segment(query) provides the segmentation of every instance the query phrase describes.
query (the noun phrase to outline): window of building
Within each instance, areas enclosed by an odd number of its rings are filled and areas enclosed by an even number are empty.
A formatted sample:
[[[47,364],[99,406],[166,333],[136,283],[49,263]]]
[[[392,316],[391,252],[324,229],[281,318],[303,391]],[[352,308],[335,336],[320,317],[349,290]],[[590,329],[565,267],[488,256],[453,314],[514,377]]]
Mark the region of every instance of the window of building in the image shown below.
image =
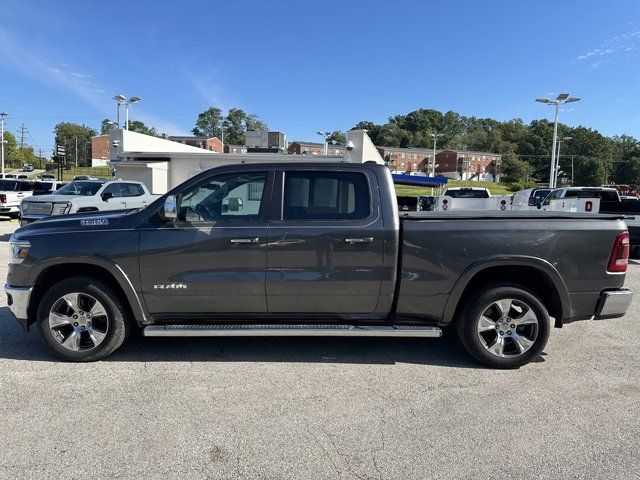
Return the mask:
[[[370,197],[368,183],[365,175],[360,173],[342,172],[286,172],[285,181],[283,215],[284,220],[345,220],[366,218],[370,212]]]

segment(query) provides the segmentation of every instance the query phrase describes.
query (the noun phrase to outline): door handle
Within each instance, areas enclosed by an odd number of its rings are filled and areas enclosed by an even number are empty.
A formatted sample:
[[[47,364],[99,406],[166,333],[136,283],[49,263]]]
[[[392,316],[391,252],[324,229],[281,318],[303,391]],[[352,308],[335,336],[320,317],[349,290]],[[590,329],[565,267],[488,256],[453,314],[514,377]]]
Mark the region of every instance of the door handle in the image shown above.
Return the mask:
[[[356,244],[371,243],[375,240],[374,239],[373,237],[364,237],[360,238],[347,238],[346,237],[345,242],[351,244]]]
[[[257,244],[259,241],[259,237],[254,237],[256,238],[233,238],[229,241],[233,244]]]

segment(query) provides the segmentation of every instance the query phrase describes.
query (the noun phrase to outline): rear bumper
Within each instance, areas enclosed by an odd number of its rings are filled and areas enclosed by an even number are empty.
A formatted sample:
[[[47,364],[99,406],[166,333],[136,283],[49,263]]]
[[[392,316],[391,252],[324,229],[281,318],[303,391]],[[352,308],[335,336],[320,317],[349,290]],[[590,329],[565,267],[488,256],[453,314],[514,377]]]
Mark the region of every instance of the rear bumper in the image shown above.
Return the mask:
[[[615,290],[608,290],[601,293],[599,302],[598,302],[595,313],[595,319],[617,318],[625,315],[631,304],[633,299],[633,294],[632,290],[626,289],[619,289]]]
[[[32,291],[32,287],[13,287],[9,285],[5,285],[5,291],[7,295],[7,302],[10,309],[20,324],[26,329],[28,328],[28,308]]]

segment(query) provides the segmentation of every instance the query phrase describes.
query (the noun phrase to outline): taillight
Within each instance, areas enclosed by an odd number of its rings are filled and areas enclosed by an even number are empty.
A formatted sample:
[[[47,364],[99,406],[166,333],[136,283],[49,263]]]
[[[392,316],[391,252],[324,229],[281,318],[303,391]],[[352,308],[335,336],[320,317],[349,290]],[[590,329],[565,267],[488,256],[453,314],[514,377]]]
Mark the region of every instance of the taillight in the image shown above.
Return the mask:
[[[443,199],[442,204],[442,206],[443,210],[447,210],[448,208],[448,201],[447,199]]]
[[[585,211],[587,212],[591,212],[593,208],[593,204],[592,201],[587,201],[585,204]]]
[[[624,232],[617,235],[611,253],[607,269],[608,272],[626,272],[628,264],[629,255],[630,249],[629,236],[628,232]]]
[[[0,203],[5,203],[7,202],[7,198],[6,194],[0,194]]]

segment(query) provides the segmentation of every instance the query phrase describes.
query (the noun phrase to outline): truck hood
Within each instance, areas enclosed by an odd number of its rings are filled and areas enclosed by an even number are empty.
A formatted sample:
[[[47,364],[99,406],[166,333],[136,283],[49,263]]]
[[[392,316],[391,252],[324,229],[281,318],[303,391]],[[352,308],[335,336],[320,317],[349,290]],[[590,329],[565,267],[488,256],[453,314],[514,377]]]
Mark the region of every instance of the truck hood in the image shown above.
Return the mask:
[[[25,240],[34,235],[47,235],[54,234],[58,232],[101,230],[126,230],[136,228],[144,219],[146,215],[146,211],[139,210],[135,211],[118,210],[116,211],[90,212],[46,217],[17,229],[12,236],[18,240]],[[65,197],[56,195],[56,198]]]
[[[80,198],[91,198],[94,196],[85,196],[85,197],[77,195],[57,195],[50,194],[46,195],[37,195],[29,197],[29,199],[24,201],[33,202],[51,202],[62,203],[71,201]]]

